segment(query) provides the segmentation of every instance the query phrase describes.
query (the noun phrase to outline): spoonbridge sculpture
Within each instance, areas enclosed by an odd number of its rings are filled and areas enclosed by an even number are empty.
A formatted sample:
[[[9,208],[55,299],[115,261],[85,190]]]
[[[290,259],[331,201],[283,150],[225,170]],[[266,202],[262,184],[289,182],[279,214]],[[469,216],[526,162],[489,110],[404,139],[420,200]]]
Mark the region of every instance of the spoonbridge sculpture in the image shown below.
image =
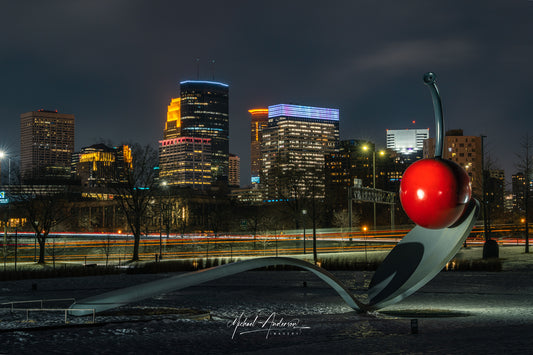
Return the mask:
[[[436,146],[434,158],[420,160],[412,164],[404,173],[400,188],[400,198],[403,208],[411,219],[417,224],[390,252],[374,274],[368,289],[368,303],[364,303],[356,299],[344,285],[336,277],[326,270],[300,259],[285,257],[266,257],[237,262],[162,279],[112,291],[81,300],[70,307],[70,314],[79,316],[93,314],[88,308],[100,312],[122,306],[156,296],[163,293],[174,291],[231,275],[258,268],[275,265],[289,265],[307,270],[315,274],[336,291],[349,307],[358,312],[369,312],[394,304],[414,293],[432,279],[457,253],[470,233],[477,219],[479,211],[479,203],[471,197],[471,189],[468,175],[460,166],[448,160],[442,159],[444,135],[444,126],[441,101],[433,73],[425,73],[424,82],[429,86],[433,102],[436,126]]]

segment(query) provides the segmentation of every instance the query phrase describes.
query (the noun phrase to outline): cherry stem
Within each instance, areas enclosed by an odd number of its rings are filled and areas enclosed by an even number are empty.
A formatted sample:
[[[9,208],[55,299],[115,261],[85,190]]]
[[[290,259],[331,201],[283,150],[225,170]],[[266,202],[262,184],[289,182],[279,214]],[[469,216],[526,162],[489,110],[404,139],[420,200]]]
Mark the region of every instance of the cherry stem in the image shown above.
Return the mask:
[[[435,136],[436,143],[435,144],[435,158],[441,158],[443,153],[444,131],[444,123],[442,109],[442,105],[440,95],[437,87],[435,82],[436,78],[436,74],[429,72],[424,75],[424,82],[429,88],[431,93],[433,104],[435,119],[435,123],[436,127]]]

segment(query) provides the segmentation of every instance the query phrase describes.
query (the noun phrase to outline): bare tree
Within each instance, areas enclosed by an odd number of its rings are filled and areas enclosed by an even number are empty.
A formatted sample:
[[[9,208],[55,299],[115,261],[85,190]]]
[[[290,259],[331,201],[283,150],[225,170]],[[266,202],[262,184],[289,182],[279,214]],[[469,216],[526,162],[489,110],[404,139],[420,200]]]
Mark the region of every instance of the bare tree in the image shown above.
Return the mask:
[[[16,187],[19,191],[13,194],[15,202],[18,208],[23,211],[31,227],[35,234],[35,237],[39,245],[39,253],[38,264],[45,264],[45,251],[47,238],[52,229],[70,218],[73,204],[69,195],[69,188],[61,185],[20,185]]]
[[[131,261],[139,261],[139,246],[142,233],[143,224],[147,217],[150,203],[153,198],[156,181],[156,170],[154,169],[157,163],[157,153],[155,149],[148,145],[143,147],[138,145],[133,145],[131,166],[124,170],[124,174],[118,175],[117,181],[112,184],[111,188],[115,194],[115,198],[119,203],[126,217],[127,223],[134,238],[134,246]]]
[[[342,229],[345,228],[349,231],[350,229],[349,221],[350,222],[349,214],[347,209],[344,209],[340,211],[335,211],[333,215],[333,219],[332,223],[334,226]],[[360,221],[360,217],[357,211],[352,211],[352,225],[358,226],[356,225],[358,225]]]

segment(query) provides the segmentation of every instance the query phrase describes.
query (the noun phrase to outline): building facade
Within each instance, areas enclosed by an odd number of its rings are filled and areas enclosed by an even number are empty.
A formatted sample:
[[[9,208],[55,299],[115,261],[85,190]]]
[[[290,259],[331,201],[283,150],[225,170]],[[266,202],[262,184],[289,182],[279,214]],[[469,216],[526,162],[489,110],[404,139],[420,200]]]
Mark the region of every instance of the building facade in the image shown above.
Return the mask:
[[[519,213],[525,212],[525,206],[526,192],[528,193],[528,198],[532,198],[530,197],[533,196],[533,179],[526,179],[524,173],[520,172],[512,175],[512,181],[513,211]],[[526,190],[526,186],[529,186],[529,191]]]
[[[386,132],[387,148],[389,151],[394,152],[395,158],[400,163],[409,165],[423,158],[423,153],[424,141],[429,138],[429,129],[412,129],[394,130],[388,129]]]
[[[229,186],[236,187],[240,187],[240,159],[237,155],[231,154],[229,156]]]
[[[486,176],[487,180],[485,184],[486,194],[486,200],[490,209],[491,217],[493,219],[497,218],[502,215],[505,211],[505,201],[504,197],[505,193],[505,175],[504,170],[495,170],[486,170]]]
[[[448,159],[453,161],[465,169],[470,178],[473,195],[479,198],[482,196],[482,142],[481,137],[475,136],[464,136],[462,130],[451,130],[447,132],[444,140],[443,159]],[[424,158],[429,158],[434,156],[435,150],[435,138],[430,138],[424,141]]]
[[[20,118],[21,126],[21,134],[20,138],[21,150],[21,176],[23,181],[49,179],[69,179],[71,175],[71,161],[74,150],[74,132],[75,116],[71,114],[62,114],[55,111],[40,110],[21,114]]]
[[[211,139],[207,138],[186,137],[177,138],[159,141],[159,179],[166,182],[169,185],[184,187],[190,187],[197,190],[203,190],[208,189],[211,185],[212,178],[211,173]]]
[[[260,183],[260,178],[262,166],[261,145],[263,140],[262,137],[262,133],[263,129],[267,127],[268,123],[268,108],[256,108],[248,111],[251,115],[251,183],[256,184]]]
[[[338,148],[339,138],[339,109],[280,104],[268,107],[268,126],[263,129],[262,160],[262,173],[267,192],[267,199],[285,199],[294,198],[295,194],[305,195],[323,198],[325,194],[325,178],[324,174],[325,160],[325,155],[336,152]]]
[[[109,147],[104,144],[96,144],[91,146],[82,148],[79,152],[74,154],[72,160],[72,172],[75,177],[81,180],[81,187],[106,187],[113,183],[125,181],[128,173],[132,168],[132,157],[131,148],[126,145],[115,147]]]
[[[228,182],[229,172],[229,104],[228,85],[220,82],[204,81],[193,81],[189,80],[180,82],[180,137],[209,138],[211,146],[210,154],[211,156],[211,174],[213,181]]]
[[[164,140],[169,139],[178,138],[181,134],[181,98],[172,98],[167,110],[167,120],[165,123],[164,136]]]

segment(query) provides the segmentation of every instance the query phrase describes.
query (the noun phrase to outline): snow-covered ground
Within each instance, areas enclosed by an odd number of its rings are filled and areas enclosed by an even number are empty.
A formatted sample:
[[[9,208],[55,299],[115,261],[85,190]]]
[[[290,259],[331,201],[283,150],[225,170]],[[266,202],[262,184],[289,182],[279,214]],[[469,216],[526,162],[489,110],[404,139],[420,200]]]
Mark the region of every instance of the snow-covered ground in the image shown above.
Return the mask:
[[[0,354],[60,354],[77,352],[81,354],[210,353],[268,353],[277,354],[320,353],[324,354],[337,353],[363,354],[400,353],[492,354],[505,353],[518,354],[533,353],[533,255],[523,253],[523,247],[507,247],[499,249],[504,268],[502,272],[442,272],[426,286],[402,302],[374,314],[357,314],[344,304],[341,298],[323,282],[308,271],[251,271],[182,290],[161,295],[104,315],[97,315],[95,325],[90,317],[68,317],[66,325],[63,312],[30,312],[28,322],[24,311],[0,310]],[[95,277],[65,278],[0,282],[0,303],[11,301],[66,298],[81,299],[110,290],[169,276],[164,274],[144,275],[127,275],[122,274]],[[372,272],[339,271],[335,273],[359,299],[366,301],[366,291]],[[459,258],[481,258],[481,248],[471,248],[460,251]],[[53,308],[67,307],[70,301],[59,301],[48,304]],[[417,318],[419,334],[411,334],[411,322]],[[208,313],[212,319],[201,319]],[[163,314],[152,314],[155,309]],[[30,307],[26,304],[15,307]]]

